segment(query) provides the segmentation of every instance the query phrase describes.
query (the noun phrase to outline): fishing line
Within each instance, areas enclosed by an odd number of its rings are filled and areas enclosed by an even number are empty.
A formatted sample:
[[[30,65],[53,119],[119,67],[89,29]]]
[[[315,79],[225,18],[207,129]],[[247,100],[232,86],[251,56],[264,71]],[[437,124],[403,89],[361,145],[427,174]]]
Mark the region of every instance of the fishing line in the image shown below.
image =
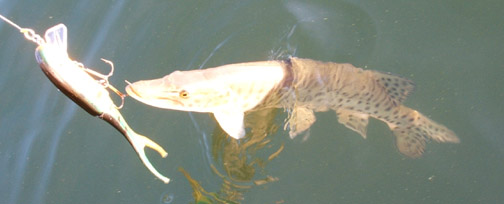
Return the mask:
[[[41,45],[45,43],[44,39],[39,35],[35,33],[36,32],[32,29],[27,28],[23,28],[18,25],[7,18],[0,14],[0,18],[10,25],[17,29],[22,33],[23,33],[26,39],[35,43],[38,45]]]
[[[0,18],[12,26],[21,31],[23,28],[22,28],[18,25],[13,22],[2,15],[0,13]]]

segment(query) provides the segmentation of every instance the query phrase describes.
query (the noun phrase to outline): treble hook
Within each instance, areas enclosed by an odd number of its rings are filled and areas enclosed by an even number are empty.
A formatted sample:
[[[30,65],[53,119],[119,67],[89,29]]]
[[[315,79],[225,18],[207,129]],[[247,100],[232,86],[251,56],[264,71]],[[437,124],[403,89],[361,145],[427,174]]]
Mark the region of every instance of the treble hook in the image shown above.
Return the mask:
[[[91,69],[85,67],[82,63],[78,62],[75,61],[76,64],[86,72],[91,75],[100,79],[99,82],[105,87],[103,88],[108,88],[116,94],[121,98],[121,104],[118,106],[116,106],[117,110],[122,108],[124,104],[125,98],[128,95],[121,92],[116,88],[110,84],[108,78],[113,75],[114,70],[114,66],[113,62],[110,61],[103,58],[101,58],[102,61],[110,65],[111,67],[111,71],[106,75],[102,74]]]

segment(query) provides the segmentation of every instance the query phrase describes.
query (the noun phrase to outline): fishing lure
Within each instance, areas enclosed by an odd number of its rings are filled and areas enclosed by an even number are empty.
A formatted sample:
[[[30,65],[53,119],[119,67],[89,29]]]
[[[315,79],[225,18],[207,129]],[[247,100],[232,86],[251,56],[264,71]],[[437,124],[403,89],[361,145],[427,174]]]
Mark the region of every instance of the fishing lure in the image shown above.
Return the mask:
[[[4,17],[0,15],[1,18],[21,31],[28,40],[35,42],[38,46],[35,52],[35,56],[38,63],[43,72],[56,87],[68,97],[91,115],[96,116],[106,121],[123,134],[134,149],[142,162],[157,178],[161,179],[164,183],[168,183],[170,179],[164,176],[157,171],[150,162],[145,154],[145,147],[151,148],[159,153],[163,158],[167,156],[167,152],[159,145],[148,138],[133,131],[119,111],[123,104],[125,95],[121,93],[108,82],[108,78],[113,74],[114,67],[111,61],[101,59],[112,67],[109,75],[104,75],[87,68],[82,64],[70,59],[67,52],[67,27],[63,24],[59,24],[47,30],[43,39],[32,30],[20,27]],[[106,88],[110,89],[121,97],[122,103],[119,107],[115,105]]]

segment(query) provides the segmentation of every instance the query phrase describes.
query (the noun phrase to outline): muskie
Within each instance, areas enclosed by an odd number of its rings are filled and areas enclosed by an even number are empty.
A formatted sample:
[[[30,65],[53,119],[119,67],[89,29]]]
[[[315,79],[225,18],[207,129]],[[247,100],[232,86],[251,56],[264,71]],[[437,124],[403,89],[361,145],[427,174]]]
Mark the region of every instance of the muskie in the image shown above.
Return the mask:
[[[410,157],[419,157],[423,153],[426,141],[430,138],[436,141],[458,143],[459,139],[453,132],[444,126],[436,123],[415,110],[402,105],[408,94],[413,91],[414,85],[410,80],[393,75],[354,67],[350,64],[341,64],[329,62],[321,62],[308,59],[291,58],[284,61],[269,61],[234,64],[201,70],[181,71],[176,71],[162,78],[158,79],[139,81],[127,86],[126,90],[129,95],[138,100],[149,105],[161,108],[185,111],[206,112],[213,113],[220,126],[231,136],[235,138],[242,138],[245,134],[243,119],[245,112],[264,108],[283,108],[289,110],[289,117],[287,123],[290,129],[289,135],[293,137],[306,130],[315,122],[314,112],[333,110],[337,113],[339,122],[366,138],[366,129],[369,116],[386,122],[396,137],[396,142],[400,152]]]
[[[45,36],[45,41],[39,42],[35,53],[36,59],[42,70],[54,85],[67,96],[90,114],[98,117],[106,121],[122,133],[132,146],[144,164],[153,174],[167,184],[169,179],[160,174],[151,164],[145,154],[144,149],[146,146],[151,148],[158,152],[162,157],[166,157],[167,153],[163,148],[153,141],[144,136],[138,134],[130,128],[110,97],[106,87],[116,90],[108,82],[106,77],[110,76],[112,73],[107,76],[101,76],[97,73],[84,67],[78,63],[69,58],[67,52],[67,30],[64,24],[59,24],[46,31]],[[89,75],[94,74],[97,78],[102,78],[102,83]]]

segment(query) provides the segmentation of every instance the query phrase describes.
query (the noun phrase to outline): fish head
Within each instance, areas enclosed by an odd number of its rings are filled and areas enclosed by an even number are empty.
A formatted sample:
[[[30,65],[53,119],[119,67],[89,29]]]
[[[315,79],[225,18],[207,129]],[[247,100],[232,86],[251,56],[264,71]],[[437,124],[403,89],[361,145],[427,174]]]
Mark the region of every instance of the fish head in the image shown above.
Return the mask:
[[[219,83],[213,83],[209,81],[205,75],[197,70],[193,70],[191,71],[176,71],[162,78],[149,80],[143,80],[131,83],[126,87],[126,92],[133,98],[145,104],[160,108],[184,111],[205,112],[212,112],[225,106],[228,102],[227,98],[230,96],[229,89],[227,89]]]

